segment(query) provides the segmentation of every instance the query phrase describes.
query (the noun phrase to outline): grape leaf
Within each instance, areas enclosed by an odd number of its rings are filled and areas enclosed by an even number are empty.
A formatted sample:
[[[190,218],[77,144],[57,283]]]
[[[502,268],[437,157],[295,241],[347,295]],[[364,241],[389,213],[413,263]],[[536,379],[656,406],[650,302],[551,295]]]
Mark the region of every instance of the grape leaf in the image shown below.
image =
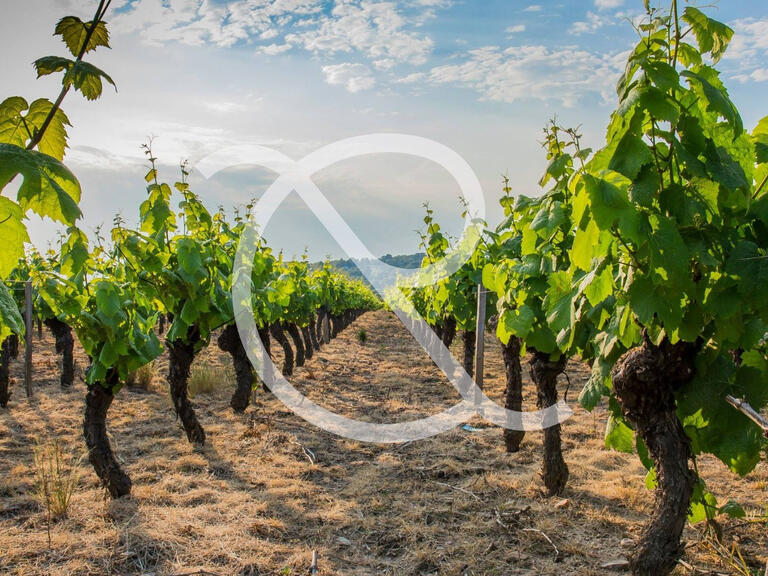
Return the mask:
[[[29,239],[26,228],[23,222],[23,212],[18,204],[0,194],[0,238],[2,238],[3,245],[0,251],[0,279],[6,277],[17,265],[19,261],[24,255],[24,245]]]
[[[55,28],[55,35],[59,35],[67,46],[71,54],[76,57],[80,55],[81,51],[84,54],[96,49],[97,47],[102,46],[109,48],[109,33],[105,23],[101,21],[98,22],[90,37],[87,46],[83,46],[88,30],[93,26],[93,22],[83,22],[80,18],[73,16],[68,16],[61,19],[57,24]]]
[[[30,210],[43,217],[49,217],[53,220],[72,225],[82,215],[78,206],[81,194],[80,184],[73,174],[57,159],[37,151],[31,151],[9,144],[0,144],[0,189],[4,188],[17,174],[23,175],[23,181],[18,191],[18,201],[23,212]]]

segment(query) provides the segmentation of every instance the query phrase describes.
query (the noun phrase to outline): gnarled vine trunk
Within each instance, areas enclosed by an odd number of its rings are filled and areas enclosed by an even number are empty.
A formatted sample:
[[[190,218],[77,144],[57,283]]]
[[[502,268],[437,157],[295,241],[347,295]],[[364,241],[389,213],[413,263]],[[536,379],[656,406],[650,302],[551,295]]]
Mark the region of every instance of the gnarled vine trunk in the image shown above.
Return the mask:
[[[441,340],[446,347],[450,347],[452,343],[455,338],[456,332],[456,320],[451,316],[447,316],[444,320]]]
[[[614,392],[621,406],[625,419],[633,425],[645,444],[654,462],[657,480],[654,508],[650,519],[631,554],[630,565],[633,574],[641,576],[662,575],[672,571],[683,551],[680,540],[685,524],[691,496],[696,482],[696,476],[689,463],[692,455],[690,442],[676,413],[675,390],[693,377],[698,345],[679,341],[674,345],[665,339],[658,347],[646,339],[644,344],[629,351],[620,358],[612,372]]]
[[[568,359],[561,355],[557,361],[550,361],[550,354],[531,349],[532,356],[530,362],[531,376],[537,388],[538,406],[541,409],[556,405],[558,400],[557,378],[564,370]],[[561,425],[557,424],[544,429],[544,457],[542,473],[544,483],[549,495],[561,494],[567,483],[569,471],[562,454],[560,430]]]
[[[305,353],[304,346],[299,329],[294,323],[286,323],[285,329],[293,341],[296,350],[295,363],[296,367],[300,367],[304,365],[305,361]]]
[[[312,346],[315,351],[320,351],[320,344],[319,340],[317,336],[316,321],[313,315],[313,319],[310,322],[307,328],[307,331],[309,334]]]
[[[88,452],[88,458],[96,473],[108,490],[112,498],[117,498],[130,494],[132,484],[129,477],[121,468],[111,448],[107,434],[106,425],[106,416],[114,397],[112,390],[119,382],[116,371],[110,369],[104,383],[97,382],[88,386],[85,402],[83,432]]]
[[[73,353],[74,347],[74,339],[71,327],[56,318],[49,318],[44,321],[46,326],[50,329],[55,338],[55,349],[57,354],[61,355],[62,359],[62,366],[60,378],[60,383],[62,387],[70,387],[74,381],[74,357]]]
[[[0,407],[6,407],[11,396],[10,383],[11,385],[10,372],[10,362],[18,356],[18,346],[19,340],[17,335],[13,334],[3,341],[0,347]]]
[[[473,330],[466,330],[462,332],[463,348],[463,366],[465,370],[470,376],[474,376],[474,364],[475,346],[476,332]]]
[[[231,406],[236,413],[243,413],[248,406],[253,386],[254,377],[252,367],[242,342],[236,324],[229,324],[222,332],[217,341],[218,347],[223,351],[229,353],[232,358],[236,376],[236,387],[230,402]]]
[[[201,445],[205,444],[205,432],[198,420],[188,395],[188,382],[190,374],[190,369],[196,355],[195,346],[199,339],[199,332],[196,326],[191,326],[188,331],[186,342],[180,339],[172,342],[166,342],[169,352],[169,374],[168,378],[171,396],[176,412],[181,421],[189,441]]]
[[[510,336],[509,341],[506,345],[501,342],[503,360],[505,367],[506,382],[505,399],[505,409],[522,412],[522,371],[520,359],[521,347],[521,340],[514,336]],[[518,452],[525,434],[524,430],[514,430],[505,428],[503,432],[506,451],[510,453]]]
[[[318,342],[319,346],[321,346],[325,343],[324,340],[322,327],[324,318],[326,313],[325,311],[325,307],[320,307],[317,312],[315,330],[316,334],[316,338]]]
[[[313,342],[312,344],[310,330],[308,326],[303,326],[300,330],[304,345],[306,359],[308,360],[312,358],[314,353]]]
[[[284,352],[284,360],[282,370],[283,375],[288,376],[292,375],[294,366],[294,354],[289,342],[281,325],[279,322],[278,322],[271,325],[270,330],[272,336],[275,340],[282,348]]]
[[[337,315],[330,315],[331,327],[331,338],[336,338],[343,329],[341,323],[341,317]]]

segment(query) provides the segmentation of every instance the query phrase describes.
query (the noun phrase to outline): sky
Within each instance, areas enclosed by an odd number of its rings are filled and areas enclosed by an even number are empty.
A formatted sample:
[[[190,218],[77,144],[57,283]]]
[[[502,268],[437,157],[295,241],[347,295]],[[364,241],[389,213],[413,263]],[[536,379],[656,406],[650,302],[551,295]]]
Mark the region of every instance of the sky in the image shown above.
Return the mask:
[[[215,151],[243,144],[263,144],[296,160],[340,139],[374,133],[403,133],[432,139],[454,150],[472,167],[482,186],[491,226],[501,218],[498,206],[502,176],[508,174],[515,194],[537,195],[546,161],[541,147],[542,129],[553,116],[564,126],[579,126],[586,146],[598,147],[617,98],[613,87],[637,38],[631,24],[643,11],[642,0],[483,0],[113,0],[106,19],[111,33],[111,49],[89,54],[86,59],[112,76],[118,91],[107,85],[101,99],[92,103],[71,92],[62,105],[72,124],[66,163],[78,177],[83,190],[81,227],[91,235],[99,225],[108,230],[116,214],[135,224],[144,195],[146,166],[140,146],[150,139],[161,166],[160,178],[171,183],[178,179],[180,161],[189,160],[192,188],[210,208],[242,206],[263,194],[277,174],[251,165],[230,168],[206,180],[194,164]],[[458,236],[462,226],[459,186],[444,169],[427,160],[401,154],[376,154],[345,160],[316,172],[313,181],[374,255],[416,253],[425,202],[429,203],[447,233]],[[52,76],[37,80],[31,62],[44,55],[67,55],[65,46],[51,34],[58,19],[68,14],[90,19],[97,3],[91,0],[1,0],[0,42],[4,56],[1,98],[18,95],[30,100],[56,97],[60,80]],[[768,3],[763,0],[704,1],[709,15],[729,24],[737,33],[721,67],[729,91],[750,129],[768,112]],[[345,255],[295,192],[280,206],[264,233],[270,244],[292,258],[306,251],[312,260]],[[55,239],[60,225],[31,216],[28,225],[34,245],[42,249]]]

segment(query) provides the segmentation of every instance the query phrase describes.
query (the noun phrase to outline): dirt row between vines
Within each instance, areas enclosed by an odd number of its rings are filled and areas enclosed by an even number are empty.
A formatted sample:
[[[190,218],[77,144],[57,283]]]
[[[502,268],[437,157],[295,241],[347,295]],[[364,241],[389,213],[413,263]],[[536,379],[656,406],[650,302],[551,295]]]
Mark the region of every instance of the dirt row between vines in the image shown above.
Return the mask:
[[[80,380],[72,390],[60,390],[52,337],[47,333],[35,343],[35,399],[29,403],[23,395],[21,361],[11,367],[18,382],[7,410],[0,410],[0,573],[11,575],[176,575],[203,570],[220,575],[308,575],[312,549],[319,552],[319,575],[422,575],[606,574],[602,564],[623,558],[622,540],[633,539],[651,507],[652,495],[644,488],[644,470],[635,456],[605,450],[602,437],[607,415],[604,406],[588,414],[574,402],[589,370],[574,361],[568,367],[575,416],[563,425],[564,448],[571,475],[564,497],[546,498],[540,484],[541,433],[528,433],[519,454],[504,453],[501,430],[478,420],[430,439],[397,446],[367,444],[341,439],[298,419],[268,392],[259,390],[245,415],[235,415],[227,405],[235,384],[224,377],[215,391],[192,399],[209,438],[202,450],[188,444],[174,415],[165,386],[166,357],[159,358],[151,391],[126,388],[119,393],[108,417],[112,443],[135,485],[131,497],[109,502],[86,460],[81,462],[82,475],[67,517],[51,524],[49,547],[45,511],[35,497],[34,446],[56,437],[75,458],[84,453],[81,424],[85,386]],[[380,311],[363,315],[294,375],[293,383],[314,401],[342,415],[378,422],[401,421],[436,412],[456,402],[459,396],[391,313]],[[736,479],[719,461],[704,459],[699,466],[709,485],[719,498],[739,500],[755,517],[768,512],[768,465],[764,462],[746,479]],[[747,562],[754,567],[768,563],[768,539],[765,521],[722,520],[726,545],[737,544]],[[727,564],[715,556],[696,530],[686,529],[686,562],[700,569],[733,574]],[[487,338],[486,388],[490,396],[501,399],[505,383],[499,344]],[[229,360],[212,345],[196,362],[225,367]],[[535,396],[526,367],[525,407],[534,409]],[[78,348],[78,370],[82,373],[86,359]],[[366,330],[367,342],[359,343],[359,330]],[[676,574],[693,573],[681,565]]]

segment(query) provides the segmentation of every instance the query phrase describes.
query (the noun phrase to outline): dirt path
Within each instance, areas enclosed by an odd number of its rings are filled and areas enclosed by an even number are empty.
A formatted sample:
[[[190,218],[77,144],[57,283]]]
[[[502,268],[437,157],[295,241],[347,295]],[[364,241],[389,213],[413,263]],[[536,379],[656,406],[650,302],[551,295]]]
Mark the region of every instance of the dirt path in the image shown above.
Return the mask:
[[[112,407],[109,423],[113,445],[135,484],[131,498],[108,502],[86,460],[68,518],[53,523],[48,547],[45,512],[35,499],[32,450],[36,442],[58,437],[72,455],[82,455],[81,416],[85,387],[80,381],[71,391],[60,391],[52,338],[46,334],[35,355],[36,399],[28,404],[18,384],[7,410],[0,410],[0,575],[174,575],[204,569],[219,575],[307,575],[312,549],[320,551],[320,575],[415,575],[606,574],[600,564],[622,557],[621,541],[634,535],[653,497],[643,486],[644,470],[635,457],[604,450],[602,436],[607,413],[601,407],[591,415],[575,405],[575,398],[589,371],[575,362],[569,367],[575,416],[563,426],[564,448],[572,476],[564,498],[547,498],[539,488],[541,433],[528,433],[519,454],[504,454],[501,430],[475,420],[476,432],[458,428],[431,439],[400,446],[382,446],[348,441],[319,430],[293,415],[267,391],[258,390],[255,404],[243,415],[234,415],[227,404],[235,383],[224,381],[214,393],[198,395],[193,401],[210,440],[204,449],[190,447],[173,415],[163,377],[168,361],[159,359],[152,392],[124,388]],[[296,373],[292,381],[314,401],[344,415],[379,422],[401,421],[436,412],[456,402],[459,397],[391,313],[379,311],[361,317]],[[707,458],[699,464],[710,488],[721,498],[741,501],[754,515],[768,512],[768,465],[764,462],[747,479],[737,480],[719,463]],[[768,562],[767,525],[723,520],[726,542],[738,542],[745,559],[754,566]],[[486,387],[491,397],[501,398],[504,374],[499,346],[488,338]],[[686,562],[730,574],[689,527]],[[219,367],[229,361],[213,345],[198,361]],[[526,378],[526,407],[532,410],[536,398]],[[16,362],[11,371],[21,381],[21,364]],[[358,343],[358,331],[366,330],[366,344]],[[79,349],[77,359],[81,370],[86,361]]]

